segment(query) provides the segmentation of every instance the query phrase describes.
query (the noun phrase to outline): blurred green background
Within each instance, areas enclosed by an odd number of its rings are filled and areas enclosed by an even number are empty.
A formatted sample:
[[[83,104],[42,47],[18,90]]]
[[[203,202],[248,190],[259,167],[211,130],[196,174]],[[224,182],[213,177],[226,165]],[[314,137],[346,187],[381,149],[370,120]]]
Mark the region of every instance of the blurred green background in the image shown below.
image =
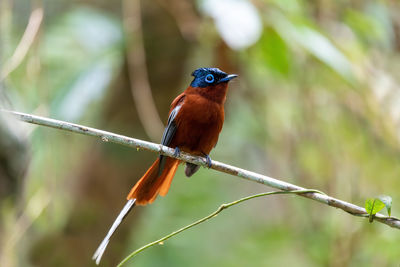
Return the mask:
[[[198,67],[213,66],[240,76],[231,84],[226,104],[226,121],[217,146],[211,154],[213,159],[304,186],[321,190],[335,197],[363,206],[366,198],[386,194],[393,197],[393,216],[399,215],[400,161],[400,5],[399,1],[203,0],[106,1],[102,0],[1,0],[0,8],[0,106],[5,108],[73,122],[150,141],[159,142],[171,101],[191,82],[191,72]],[[89,137],[17,122],[0,113],[0,266],[94,266],[91,257],[124,203],[127,193],[156,157],[153,153],[135,150]],[[368,221],[306,199],[292,196],[273,196],[249,201],[228,210],[211,220],[137,256],[128,266],[400,266],[400,232],[385,225]],[[101,266],[114,266],[131,251],[212,212],[221,204],[251,194],[271,190],[266,187],[203,168],[188,180],[180,167],[168,195],[149,206],[135,208],[111,241]]]

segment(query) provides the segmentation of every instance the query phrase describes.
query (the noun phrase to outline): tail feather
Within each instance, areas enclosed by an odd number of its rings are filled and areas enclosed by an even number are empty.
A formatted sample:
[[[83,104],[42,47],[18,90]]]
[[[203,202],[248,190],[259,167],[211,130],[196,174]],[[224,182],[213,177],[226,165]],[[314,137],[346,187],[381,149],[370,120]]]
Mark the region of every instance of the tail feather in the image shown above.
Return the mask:
[[[97,249],[92,258],[94,260],[95,260],[97,265],[99,264],[111,237],[125,217],[134,206],[136,201],[136,199],[132,199],[127,202],[114,222],[106,236]]]
[[[172,158],[165,158],[165,164],[160,171],[160,159],[158,158],[131,190],[127,197],[128,201],[114,222],[106,236],[94,254],[92,258],[99,264],[111,237],[125,217],[134,206],[135,204],[144,205],[151,203],[155,200],[158,194],[165,196],[168,192],[173,178],[175,174],[180,161]]]
[[[163,197],[167,194],[176,171],[180,161],[172,158],[165,158],[165,164],[160,172],[160,159],[158,158],[147,171],[131,190],[126,199],[136,199],[136,204],[140,205],[144,205],[152,203],[156,198],[159,193]]]
[[[168,192],[174,176],[177,170],[179,163],[179,161],[175,161],[170,165],[172,165],[169,169],[168,173],[166,174],[164,179],[165,179],[162,184],[159,191],[159,195],[164,196],[168,193]]]

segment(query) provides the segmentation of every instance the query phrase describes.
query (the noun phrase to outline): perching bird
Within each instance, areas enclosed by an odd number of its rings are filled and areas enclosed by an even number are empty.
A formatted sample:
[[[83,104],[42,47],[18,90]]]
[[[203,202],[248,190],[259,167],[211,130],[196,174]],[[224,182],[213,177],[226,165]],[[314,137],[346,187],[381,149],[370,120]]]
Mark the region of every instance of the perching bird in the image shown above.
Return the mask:
[[[169,114],[168,122],[163,134],[161,144],[175,149],[177,155],[182,151],[201,156],[205,156],[209,167],[211,167],[211,160],[209,156],[210,151],[216,146],[219,134],[222,128],[224,120],[224,107],[229,81],[238,76],[234,74],[228,74],[216,68],[200,68],[191,73],[194,78],[189,87],[172,102]],[[135,185],[131,190],[127,197],[128,201],[113,224],[105,238],[96,251],[93,257],[98,265],[112,235],[127,214],[136,205],[145,205],[151,203],[156,199],[157,195],[165,196],[168,191],[180,161],[181,160],[160,155],[143,176]],[[190,177],[198,170],[200,166],[190,163],[186,163],[185,172],[186,176]]]

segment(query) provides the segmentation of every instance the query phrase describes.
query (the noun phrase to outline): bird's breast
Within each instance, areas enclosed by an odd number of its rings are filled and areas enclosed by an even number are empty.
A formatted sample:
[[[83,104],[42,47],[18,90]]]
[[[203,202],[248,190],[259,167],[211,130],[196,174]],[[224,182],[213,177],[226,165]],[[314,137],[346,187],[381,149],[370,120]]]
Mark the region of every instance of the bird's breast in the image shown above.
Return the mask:
[[[173,142],[173,146],[179,146],[184,151],[197,154],[209,153],[216,143],[224,121],[224,109],[223,105],[207,99],[203,97],[195,95],[188,95],[182,105],[178,115],[176,116],[177,130]]]

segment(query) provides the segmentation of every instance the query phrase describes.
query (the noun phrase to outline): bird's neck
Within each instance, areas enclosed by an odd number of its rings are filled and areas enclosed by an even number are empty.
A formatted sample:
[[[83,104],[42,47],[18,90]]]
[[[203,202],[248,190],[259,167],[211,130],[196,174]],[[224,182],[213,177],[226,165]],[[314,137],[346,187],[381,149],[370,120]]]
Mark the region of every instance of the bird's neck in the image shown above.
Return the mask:
[[[217,103],[222,105],[225,103],[228,86],[227,83],[223,83],[215,85],[206,87],[193,87],[189,86],[186,90],[186,94],[196,94],[201,96],[209,100]]]

